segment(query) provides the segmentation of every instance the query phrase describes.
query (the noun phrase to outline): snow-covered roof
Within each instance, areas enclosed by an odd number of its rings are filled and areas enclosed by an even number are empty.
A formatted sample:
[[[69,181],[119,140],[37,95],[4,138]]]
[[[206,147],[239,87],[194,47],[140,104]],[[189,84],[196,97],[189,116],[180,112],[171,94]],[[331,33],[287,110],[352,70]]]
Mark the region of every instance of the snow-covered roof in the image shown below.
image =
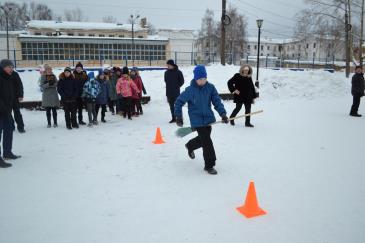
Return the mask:
[[[65,35],[53,36],[39,35],[23,34],[19,34],[19,37],[22,38],[50,38],[57,39],[55,38],[66,39],[99,39],[118,40],[130,40],[133,38],[127,37],[122,37],[124,38],[118,37],[107,37],[92,36],[94,37],[86,36],[71,36]],[[134,38],[135,41],[151,40],[162,41],[168,41],[168,38],[159,36],[157,35],[150,35],[152,36],[147,36],[147,38]]]
[[[267,37],[261,37],[260,40],[261,43],[264,44],[281,44],[290,43],[294,41],[293,39],[279,39]],[[248,37],[247,40],[249,42],[257,43],[258,42],[258,38],[256,37]]]
[[[195,30],[181,29],[160,29],[157,31],[158,35],[166,37],[170,39],[196,39],[196,32]]]
[[[27,23],[27,27],[29,28],[44,29],[67,29],[90,30],[122,30],[131,31],[132,29],[132,24],[120,24],[112,23],[80,22],[57,21],[32,20]],[[147,30],[137,25],[139,24],[135,24],[134,27],[134,31],[138,31]]]

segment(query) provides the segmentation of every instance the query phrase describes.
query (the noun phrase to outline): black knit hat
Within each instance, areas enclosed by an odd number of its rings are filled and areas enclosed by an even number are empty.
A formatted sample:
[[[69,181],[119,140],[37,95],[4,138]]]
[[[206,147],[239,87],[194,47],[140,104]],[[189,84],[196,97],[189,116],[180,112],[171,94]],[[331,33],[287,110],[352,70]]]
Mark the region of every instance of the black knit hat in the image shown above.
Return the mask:
[[[64,72],[68,72],[72,73],[72,69],[70,67],[66,67],[64,70]]]
[[[0,67],[3,68],[10,66],[14,67],[14,65],[12,61],[8,59],[4,59],[0,61]]]
[[[129,70],[128,67],[123,67],[122,71],[122,75],[127,74],[129,74]]]
[[[75,67],[75,68],[80,67],[83,69],[83,66],[81,62],[78,62]]]
[[[174,60],[171,59],[167,61],[167,65],[170,65],[175,66]]]

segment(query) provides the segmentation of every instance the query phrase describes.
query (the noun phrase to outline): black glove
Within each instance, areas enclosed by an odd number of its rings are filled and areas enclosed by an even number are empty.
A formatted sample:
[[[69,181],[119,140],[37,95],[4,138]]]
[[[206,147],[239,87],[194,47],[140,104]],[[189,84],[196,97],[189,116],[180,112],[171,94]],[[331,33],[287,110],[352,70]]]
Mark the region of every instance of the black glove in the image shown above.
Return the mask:
[[[229,122],[229,120],[227,116],[225,115],[223,115],[222,118],[222,122],[226,124],[230,123]]]
[[[182,127],[183,127],[183,119],[181,118],[176,118],[176,122],[177,126]]]

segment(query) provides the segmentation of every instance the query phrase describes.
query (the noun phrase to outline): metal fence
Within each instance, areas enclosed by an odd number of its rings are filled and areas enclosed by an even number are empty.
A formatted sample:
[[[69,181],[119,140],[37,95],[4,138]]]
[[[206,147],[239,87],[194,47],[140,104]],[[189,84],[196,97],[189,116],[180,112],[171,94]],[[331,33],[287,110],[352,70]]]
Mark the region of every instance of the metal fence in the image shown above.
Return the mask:
[[[177,65],[184,66],[189,66],[199,64],[216,64],[220,63],[220,54],[215,52],[210,53],[194,52],[167,52],[163,57],[157,58],[152,54],[142,60],[138,60],[136,57],[133,62],[133,55],[128,55],[118,54],[119,58],[115,60],[111,60],[106,58],[108,55],[104,55],[102,51],[99,54],[98,58],[91,60],[84,60],[78,59],[70,55],[69,58],[61,60],[50,60],[47,56],[42,53],[37,53],[37,57],[36,60],[22,60],[22,54],[21,50],[9,50],[9,57],[14,63],[17,68],[30,67],[35,67],[47,63],[55,67],[74,66],[80,61],[86,66],[92,67],[109,66],[164,66],[168,59],[173,59]],[[336,69],[343,68],[345,65],[344,60],[338,60],[334,58],[320,58],[304,59],[300,58],[296,59],[282,59],[277,57],[263,56],[260,59],[260,67],[273,68],[294,68],[301,69],[306,68],[317,69],[321,68],[328,69]],[[257,65],[257,56],[250,56],[240,53],[226,53],[226,63],[232,65],[237,65],[248,64],[253,66]],[[7,58],[7,50],[0,50],[0,59]]]

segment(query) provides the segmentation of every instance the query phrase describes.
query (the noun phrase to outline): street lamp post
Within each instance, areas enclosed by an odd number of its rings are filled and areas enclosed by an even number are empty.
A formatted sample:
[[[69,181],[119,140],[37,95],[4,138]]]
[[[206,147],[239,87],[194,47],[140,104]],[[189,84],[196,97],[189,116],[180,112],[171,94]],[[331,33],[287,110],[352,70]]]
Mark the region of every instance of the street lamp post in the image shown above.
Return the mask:
[[[10,11],[13,9],[11,8],[4,9],[6,8],[3,6],[0,7],[2,9],[5,15],[6,23],[6,30],[7,46],[7,57],[9,60],[10,56],[9,43],[9,28],[8,24],[9,12]]]
[[[260,59],[260,48],[261,42],[260,44],[261,33],[261,29],[263,24],[263,20],[261,19],[259,19],[255,22],[257,22],[258,30],[258,40],[257,57],[257,72],[255,85],[258,89],[259,87],[259,75]]]
[[[135,55],[135,50],[134,35],[134,25],[136,20],[139,19],[140,16],[138,14],[135,18],[134,15],[129,16],[131,17],[132,29],[132,65],[134,66],[135,57],[134,53]]]

